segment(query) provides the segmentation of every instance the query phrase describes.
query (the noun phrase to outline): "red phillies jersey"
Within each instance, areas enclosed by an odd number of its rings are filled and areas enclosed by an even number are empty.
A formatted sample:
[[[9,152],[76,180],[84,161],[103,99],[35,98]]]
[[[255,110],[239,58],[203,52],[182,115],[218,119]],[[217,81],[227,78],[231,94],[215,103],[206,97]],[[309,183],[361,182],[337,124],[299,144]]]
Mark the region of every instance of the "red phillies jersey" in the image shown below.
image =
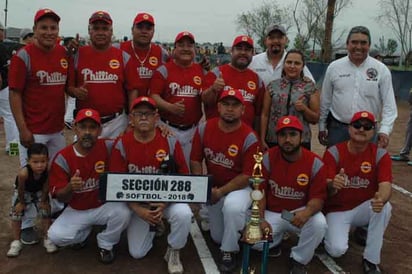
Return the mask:
[[[137,87],[139,96],[147,96],[150,85],[150,81],[152,77],[155,70],[160,66],[166,63],[169,59],[167,51],[157,44],[151,43],[149,51],[144,51],[137,48],[133,49],[132,44],[132,40],[124,42],[120,43],[120,49],[121,49],[128,53],[135,62],[132,62],[137,66],[133,69],[137,73],[140,80]]]
[[[29,44],[12,57],[8,77],[10,89],[21,91],[24,117],[27,126],[32,133],[39,134],[49,134],[61,131],[64,127],[65,101],[65,90],[68,71],[68,60],[66,57],[66,51],[61,45],[56,45],[55,48],[48,52],[42,50],[33,44]]]
[[[242,93],[245,104],[245,112],[242,118],[245,123],[252,127],[254,122],[255,116],[260,116],[262,107],[265,89],[263,82],[256,72],[249,69],[242,71],[240,71],[233,67],[229,64],[225,64],[214,69],[206,75],[204,88],[205,90],[211,86],[218,77],[223,77],[225,84],[224,89],[219,92],[216,97],[216,101],[212,104],[205,104],[205,110],[206,118],[209,119],[214,117],[218,117],[217,105],[217,101],[224,90],[239,89]]]
[[[325,212],[343,211],[350,210],[367,200],[373,198],[378,189],[380,182],[392,182],[392,165],[390,157],[386,150],[378,147],[374,144],[370,143],[365,151],[359,154],[354,155],[348,151],[347,142],[344,142],[331,147],[325,152],[323,159],[327,167],[327,178],[332,180],[342,167],[345,174],[349,177],[344,188],[340,190],[334,195],[328,198],[325,208]]]
[[[147,143],[142,143],[136,140],[132,130],[117,139],[113,148],[109,171],[149,174],[160,174],[160,166],[164,158],[169,155],[173,157],[176,164],[178,173],[183,174],[189,174],[189,170],[185,161],[180,143],[176,139],[175,137],[163,137],[159,129],[156,129],[156,135],[153,140]]]
[[[315,199],[325,200],[327,196],[326,171],[326,167],[319,157],[314,153],[302,147],[302,154],[299,160],[293,162],[289,162],[284,159],[278,146],[272,148],[264,154],[263,164],[265,172],[265,180],[259,187],[265,190],[266,198],[266,206],[268,210],[275,212],[280,212],[284,209],[291,211],[307,205],[310,200]]]
[[[125,89],[129,91],[137,88],[139,80],[134,70],[136,67],[128,54],[117,48],[111,47],[104,51],[98,51],[90,46],[85,46],[79,48],[74,60],[70,65],[69,86],[79,87],[84,86],[88,91],[87,100],[76,100],[76,106],[78,109],[87,108],[92,108],[98,111],[101,116],[106,116],[123,110],[126,105],[126,94]]]
[[[72,208],[79,210],[85,210],[98,207],[102,204],[99,198],[99,175],[106,171],[109,162],[110,152],[113,141],[109,140],[99,139],[88,155],[84,156],[78,154],[75,150],[73,145],[68,146],[59,152],[55,157],[52,163],[50,171],[49,183],[50,191],[53,197],[55,197],[57,191],[64,188],[70,181],[76,172],[76,170],[80,170],[80,177],[82,178],[83,188],[79,191],[74,192],[70,201],[69,204]]]
[[[258,140],[254,132],[250,127],[243,123],[240,128],[232,132],[228,133],[223,132],[218,126],[219,118],[213,118],[199,125],[195,133],[192,145],[191,158],[192,161],[201,162],[205,159],[208,173],[213,176],[213,186],[221,187],[241,173],[251,176],[253,171],[254,161],[253,154],[257,153]]]
[[[182,116],[175,115],[169,112],[161,111],[160,113],[162,118],[169,121],[171,123],[179,125],[190,125],[197,124],[202,116],[201,101],[200,94],[202,90],[202,86],[204,77],[202,68],[199,64],[194,63],[189,67],[183,67],[179,66],[173,62],[169,62],[161,67],[154,73],[150,86],[150,93],[159,95],[166,101],[173,104],[174,103],[184,100],[185,110],[185,114]]]

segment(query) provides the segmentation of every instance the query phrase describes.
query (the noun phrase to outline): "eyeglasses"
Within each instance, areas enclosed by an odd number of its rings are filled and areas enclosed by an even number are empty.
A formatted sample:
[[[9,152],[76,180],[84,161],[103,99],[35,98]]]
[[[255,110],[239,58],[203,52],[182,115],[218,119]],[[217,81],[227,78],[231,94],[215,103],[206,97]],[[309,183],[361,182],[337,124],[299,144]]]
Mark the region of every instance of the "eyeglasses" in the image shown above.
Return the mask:
[[[368,123],[364,124],[359,121],[356,121],[350,125],[356,129],[360,129],[362,126],[365,131],[368,131],[375,128],[375,125],[371,123]]]
[[[156,113],[157,112],[133,112],[130,114],[134,117],[141,119],[144,117],[149,118],[153,118]]]

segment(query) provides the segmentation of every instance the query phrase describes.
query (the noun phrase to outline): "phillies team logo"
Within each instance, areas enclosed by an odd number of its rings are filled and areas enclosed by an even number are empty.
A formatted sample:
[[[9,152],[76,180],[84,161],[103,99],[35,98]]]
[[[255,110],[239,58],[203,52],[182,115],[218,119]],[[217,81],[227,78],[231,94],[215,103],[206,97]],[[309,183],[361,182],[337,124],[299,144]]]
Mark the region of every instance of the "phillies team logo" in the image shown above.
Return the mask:
[[[239,148],[238,150],[238,146],[237,146],[233,144],[229,146],[228,150],[228,154],[233,157],[234,157],[238,154]]]
[[[96,173],[100,173],[99,174],[104,172],[105,170],[105,165],[104,161],[97,161],[95,164],[95,169]]]
[[[309,182],[309,178],[307,174],[302,173],[298,175],[296,180],[297,180],[298,185],[302,186],[306,186]]]
[[[256,83],[252,81],[248,81],[247,85],[250,90],[255,90],[256,88]]]
[[[366,174],[371,172],[372,170],[372,166],[370,162],[365,162],[367,161],[363,162],[362,161],[360,168],[362,172]]]
[[[155,157],[158,160],[156,161],[162,162],[164,158],[165,158],[167,154],[165,150],[161,149],[160,149],[156,152]]]
[[[156,66],[158,65],[158,61],[157,57],[153,56],[152,55],[149,59],[149,64],[152,66]]]
[[[67,69],[68,67],[68,61],[64,58],[63,58],[60,60],[60,64],[62,68]]]
[[[200,77],[198,76],[194,76],[193,80],[196,85],[201,85],[202,82]]]
[[[119,60],[113,59],[109,61],[109,67],[112,69],[118,69],[120,66],[120,62],[118,61]]]

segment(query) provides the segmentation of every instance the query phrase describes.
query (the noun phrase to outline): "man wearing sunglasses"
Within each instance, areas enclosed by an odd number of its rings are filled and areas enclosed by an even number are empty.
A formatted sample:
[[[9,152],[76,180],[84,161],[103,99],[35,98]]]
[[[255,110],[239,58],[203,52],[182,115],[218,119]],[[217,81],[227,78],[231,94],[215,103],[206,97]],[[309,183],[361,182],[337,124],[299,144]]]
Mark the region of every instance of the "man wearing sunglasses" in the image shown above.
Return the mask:
[[[368,235],[366,241],[366,245],[363,255],[363,265],[364,273],[381,273],[378,266],[380,262],[380,255],[383,242],[383,236],[391,216],[391,208],[390,204],[392,173],[390,156],[385,149],[379,147],[371,142],[375,132],[376,123],[374,115],[366,110],[354,114],[348,127],[350,139],[331,147],[324,153],[323,160],[327,167],[328,197],[325,205],[325,209],[328,228],[325,238],[325,249],[332,257],[339,257],[346,253],[348,246],[349,231],[351,226],[363,226],[368,225]]]

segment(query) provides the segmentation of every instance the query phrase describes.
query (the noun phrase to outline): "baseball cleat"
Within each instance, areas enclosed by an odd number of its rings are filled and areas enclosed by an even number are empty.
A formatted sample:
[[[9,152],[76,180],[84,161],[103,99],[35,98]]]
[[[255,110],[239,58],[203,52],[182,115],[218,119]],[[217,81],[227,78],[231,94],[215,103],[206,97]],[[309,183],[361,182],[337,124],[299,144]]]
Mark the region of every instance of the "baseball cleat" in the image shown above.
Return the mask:
[[[14,240],[10,245],[10,249],[8,250],[7,255],[9,257],[17,257],[20,253],[23,247],[23,245],[20,240]]]

